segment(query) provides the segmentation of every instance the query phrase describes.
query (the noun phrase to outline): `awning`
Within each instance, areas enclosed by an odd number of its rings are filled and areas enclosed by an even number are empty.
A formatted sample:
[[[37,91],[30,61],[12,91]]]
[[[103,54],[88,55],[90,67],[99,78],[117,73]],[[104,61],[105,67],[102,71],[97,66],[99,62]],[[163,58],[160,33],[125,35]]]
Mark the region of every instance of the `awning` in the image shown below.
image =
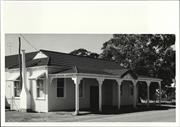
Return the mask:
[[[33,72],[33,74],[28,78],[31,80],[36,80],[42,76],[45,75],[45,71],[35,71],[37,72]]]
[[[8,79],[5,81],[15,81],[19,78],[20,74],[21,73],[12,73]]]

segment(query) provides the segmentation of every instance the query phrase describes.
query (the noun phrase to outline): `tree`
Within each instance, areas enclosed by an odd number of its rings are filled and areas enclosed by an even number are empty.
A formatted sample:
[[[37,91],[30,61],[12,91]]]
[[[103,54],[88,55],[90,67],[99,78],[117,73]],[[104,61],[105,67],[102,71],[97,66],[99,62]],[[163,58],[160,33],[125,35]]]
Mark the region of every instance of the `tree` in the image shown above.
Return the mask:
[[[112,39],[111,39],[103,44],[102,50],[103,50],[102,54],[100,56],[101,58],[109,60],[113,60],[120,63],[120,64],[126,68],[133,68],[134,66],[134,62],[135,64],[137,60],[140,60],[136,58],[142,57],[141,56],[141,52],[142,53],[144,49],[144,52],[147,52],[147,46],[146,42],[148,41],[148,35],[143,36],[141,35],[129,34],[125,34],[117,35],[115,34]],[[142,41],[143,40],[145,41]]]
[[[80,56],[84,56],[92,58],[98,58],[99,56],[99,54],[89,51],[85,50],[87,49],[80,48],[80,49],[75,50],[71,52],[70,53],[70,54]]]
[[[163,82],[164,85],[162,86],[168,85],[166,84],[170,84],[174,81],[171,80],[175,79],[175,72],[176,74],[175,69],[175,65],[176,67],[175,62],[175,52],[172,48],[168,48],[170,49],[166,49],[168,50],[165,52],[163,61],[162,61],[158,71],[158,77],[164,79]]]
[[[122,66],[133,70],[138,74],[140,75],[144,75],[156,77],[164,79],[163,80],[163,86],[168,85],[172,82],[172,80],[175,76],[175,51],[170,47],[175,44],[175,35],[169,34],[115,34],[112,39],[109,40],[103,44],[102,50],[103,50],[101,54],[100,53],[100,58],[117,62]]]

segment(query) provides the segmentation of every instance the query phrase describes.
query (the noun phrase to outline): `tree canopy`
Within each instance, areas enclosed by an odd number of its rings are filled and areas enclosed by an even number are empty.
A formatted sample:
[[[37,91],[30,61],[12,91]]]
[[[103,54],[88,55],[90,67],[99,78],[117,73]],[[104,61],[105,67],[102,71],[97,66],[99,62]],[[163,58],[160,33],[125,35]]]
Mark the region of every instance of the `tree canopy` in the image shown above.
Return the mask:
[[[161,78],[163,79],[163,84],[166,85],[170,84],[175,77],[175,51],[172,47],[175,43],[175,35],[171,34],[115,34],[112,39],[109,40],[103,44],[102,50],[103,50],[101,54],[100,53],[100,58],[117,62],[122,66],[126,68],[128,68],[134,70],[137,74],[151,76]]]
[[[85,50],[87,49],[80,48],[80,49],[75,50],[69,53],[73,55],[84,56],[94,58],[98,58],[99,56],[99,54],[89,51]]]
[[[171,34],[114,34],[112,38],[103,44],[102,49],[102,53],[99,54],[88,51],[85,49],[80,49],[72,51],[70,54],[83,56],[87,56],[92,58],[96,58],[108,60],[117,62],[119,65],[125,67],[123,68],[128,68],[134,71],[138,74],[140,75],[144,75],[156,77],[163,79],[162,86],[169,85],[175,77],[175,50],[171,47],[176,44],[175,43],[175,35]]]

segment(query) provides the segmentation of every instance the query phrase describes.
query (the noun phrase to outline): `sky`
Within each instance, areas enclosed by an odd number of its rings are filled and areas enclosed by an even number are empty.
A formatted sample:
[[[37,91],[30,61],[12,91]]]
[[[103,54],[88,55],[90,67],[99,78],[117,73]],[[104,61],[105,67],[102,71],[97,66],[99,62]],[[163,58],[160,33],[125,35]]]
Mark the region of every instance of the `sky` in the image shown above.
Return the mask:
[[[101,53],[102,51],[101,49],[104,42],[105,42],[112,38],[112,34],[22,34],[25,38],[25,39],[19,34],[6,34],[5,37],[5,53],[6,57],[8,55],[18,54],[18,44],[19,42],[18,37],[22,37],[21,38],[22,49],[25,49],[26,52],[29,52],[36,51],[41,49],[55,51],[61,52],[68,53],[76,49],[83,48],[88,49],[86,50],[98,53]],[[31,46],[26,42],[28,41],[29,42],[33,45]],[[25,41],[26,38],[27,41]]]

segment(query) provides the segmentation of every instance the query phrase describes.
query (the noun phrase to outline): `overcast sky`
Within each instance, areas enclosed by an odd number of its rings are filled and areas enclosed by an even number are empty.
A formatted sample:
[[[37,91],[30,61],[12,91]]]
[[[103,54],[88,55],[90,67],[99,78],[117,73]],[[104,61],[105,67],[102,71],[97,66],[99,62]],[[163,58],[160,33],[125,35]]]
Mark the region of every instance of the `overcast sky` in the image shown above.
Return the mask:
[[[42,49],[56,51],[67,53],[68,53],[76,49],[83,48],[93,52],[99,53],[101,52],[102,44],[112,38],[112,34],[22,34],[37,50]],[[10,55],[17,54],[18,52],[18,37],[20,36],[21,38],[22,45],[22,49],[25,49],[27,53],[28,52],[37,51],[34,49],[19,35],[21,34],[6,34],[5,39],[5,55]]]

